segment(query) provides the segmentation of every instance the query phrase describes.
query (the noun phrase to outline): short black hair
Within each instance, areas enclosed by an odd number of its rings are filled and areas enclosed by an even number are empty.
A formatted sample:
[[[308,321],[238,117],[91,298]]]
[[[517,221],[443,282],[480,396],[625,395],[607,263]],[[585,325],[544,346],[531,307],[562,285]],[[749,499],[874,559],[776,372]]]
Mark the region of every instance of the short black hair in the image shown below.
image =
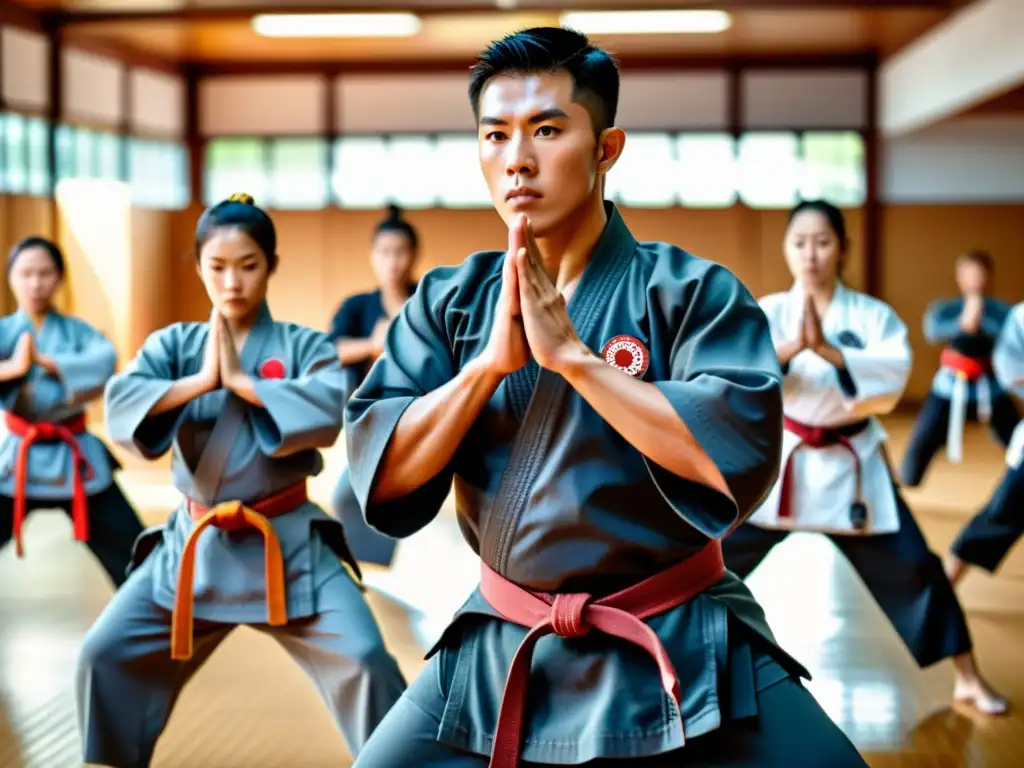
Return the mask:
[[[994,259],[990,253],[983,249],[970,249],[961,255],[957,260],[973,263],[979,266],[989,274],[994,273],[995,267]]]
[[[849,245],[847,228],[844,215],[838,207],[825,200],[818,199],[816,200],[804,200],[792,208],[788,216],[787,227],[797,215],[805,211],[817,212],[825,218],[839,241],[841,246],[845,250]]]
[[[401,234],[407,237],[411,246],[414,251],[418,249],[418,236],[415,229],[403,216],[403,211],[399,206],[392,204],[388,206],[389,211],[386,217],[377,224],[374,234],[374,239],[378,235],[388,232],[392,232]]]
[[[7,264],[7,274],[9,275],[17,259],[24,251],[34,248],[39,248],[45,251],[50,257],[59,276],[63,278],[65,274],[65,260],[61,249],[56,243],[42,236],[33,235],[24,238],[16,243],[9,252]]]
[[[469,96],[475,119],[479,120],[479,99],[485,85],[492,77],[503,74],[551,73],[564,70],[572,77],[574,85],[574,100],[582,104],[590,114],[596,136],[614,124],[619,100],[620,77],[618,63],[610,53],[592,44],[586,35],[565,27],[536,27],[513,33],[489,44],[479,56],[471,71],[469,86]]]
[[[198,263],[203,245],[212,237],[216,230],[224,228],[236,228],[242,231],[253,240],[266,255],[271,273],[276,269],[278,257],[276,252],[277,246],[276,230],[270,216],[261,208],[256,205],[254,199],[249,195],[240,193],[218,203],[204,211],[197,224],[195,243],[195,258]]]

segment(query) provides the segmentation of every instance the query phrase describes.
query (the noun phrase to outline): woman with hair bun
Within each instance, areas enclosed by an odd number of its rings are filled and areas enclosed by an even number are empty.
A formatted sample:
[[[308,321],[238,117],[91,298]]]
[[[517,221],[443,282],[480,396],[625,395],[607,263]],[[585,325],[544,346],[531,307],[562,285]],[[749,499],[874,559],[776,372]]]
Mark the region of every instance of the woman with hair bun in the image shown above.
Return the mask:
[[[172,478],[183,500],[164,525],[147,530],[137,541],[131,576],[86,636],[80,654],[77,689],[85,762],[120,767],[148,765],[181,689],[235,627],[243,623],[273,636],[313,680],[355,755],[405,688],[405,681],[383,642],[376,622],[365,600],[356,563],[348,551],[341,526],[307,497],[307,479],[323,470],[322,449],[333,446],[341,430],[343,417],[342,374],[335,350],[322,332],[272,318],[267,302],[268,282],[278,263],[276,232],[271,218],[246,195],[237,195],[208,209],[198,221],[195,245],[196,269],[213,306],[209,323],[176,323],[152,334],[125,371],[111,379],[106,391],[108,434],[121,446],[150,461],[173,450]]]
[[[345,400],[358,388],[383,348],[385,334],[390,323],[417,287],[412,275],[418,254],[419,240],[416,230],[403,216],[399,206],[390,205],[388,213],[376,226],[371,246],[370,262],[379,287],[375,290],[350,296],[341,304],[332,321],[329,337],[335,345],[345,373]],[[353,553],[361,561],[389,566],[393,558],[396,542],[372,529],[366,523],[355,499],[346,470],[335,487],[332,504],[335,516],[344,524]]]
[[[390,205],[388,214],[375,227],[369,260],[379,287],[375,290],[351,296],[343,301],[332,320],[328,336],[337,348],[339,359],[346,373],[346,394],[351,395],[362,381],[372,364],[381,353],[385,333],[390,321],[399,311],[417,287],[412,275],[418,254],[419,240],[416,230],[403,216],[402,210],[398,206]]]
[[[7,264],[8,282],[19,308],[0,320],[0,404],[7,432],[0,440],[0,547],[14,538],[17,555],[23,557],[22,525],[33,509],[60,507],[72,518],[74,538],[87,544],[116,587],[124,582],[133,544],[143,525],[113,477],[120,465],[99,439],[87,431],[85,409],[88,403],[100,397],[116,366],[116,349],[102,333],[82,319],[60,313],[53,306],[53,297],[65,275],[65,258],[59,247],[47,238],[32,236],[19,241],[10,251]]]

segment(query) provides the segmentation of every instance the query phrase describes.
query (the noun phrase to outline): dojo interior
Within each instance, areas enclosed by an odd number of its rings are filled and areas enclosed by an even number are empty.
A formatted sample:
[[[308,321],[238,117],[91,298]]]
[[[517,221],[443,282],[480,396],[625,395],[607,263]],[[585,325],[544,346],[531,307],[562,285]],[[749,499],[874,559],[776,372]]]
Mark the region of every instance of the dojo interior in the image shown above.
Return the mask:
[[[703,2],[391,0],[289,4],[240,0],[0,0],[0,246],[34,233],[56,239],[69,262],[58,306],[91,322],[112,338],[123,366],[152,331],[173,322],[208,318],[210,305],[195,272],[191,239],[203,206],[243,191],[273,213],[282,261],[269,291],[274,317],[325,329],[342,298],[375,287],[368,259],[372,231],[390,201],[401,205],[422,239],[418,274],[507,240],[479,173],[466,82],[473,55],[490,40],[523,27],[571,22],[618,55],[623,73],[618,123],[628,131],[627,149],[607,188],[638,239],[667,240],[731,268],[757,296],[790,286],[781,250],[787,210],[800,197],[827,197],[846,211],[854,252],[843,279],[889,303],[909,326],[915,362],[905,398],[885,423],[895,464],[940,357],[922,338],[922,315],[930,300],[955,293],[953,259],[969,248],[987,249],[996,261],[995,295],[1013,303],[1024,300],[1024,10],[1021,0],[730,0]],[[948,662],[920,671],[850,568],[824,538],[800,533],[779,547],[749,580],[783,646],[812,670],[809,689],[875,768],[1019,766],[1024,750],[1024,548],[1017,548],[995,576],[972,571],[959,589],[984,673],[1016,706],[1006,718],[988,719],[949,706],[952,672]],[[112,594],[106,577],[60,513],[38,512],[28,520],[24,560],[9,546],[0,553],[0,768],[61,768],[82,765],[73,697],[75,655],[82,636]],[[310,683],[271,640],[239,628],[186,689],[157,751],[157,768],[344,766],[352,759]],[[369,595],[388,642],[410,680],[418,673],[427,646],[474,584],[475,562],[449,506],[428,529],[398,544],[391,566],[366,565]],[[1003,452],[982,426],[968,426],[963,465],[937,458],[922,488],[905,494],[934,551],[943,557],[960,527],[986,501],[1003,471]],[[148,464],[117,449],[122,484],[147,524],[161,522],[177,502],[167,458]],[[281,36],[274,14],[368,12],[402,14],[348,25],[355,36]],[[725,17],[617,17],[636,32],[614,32],[593,11],[683,10],[724,11]],[[326,455],[326,470],[310,484],[314,498],[326,506],[345,461],[344,437]],[[91,427],[103,436],[101,403],[89,409]],[[0,313],[16,309],[5,288]]]

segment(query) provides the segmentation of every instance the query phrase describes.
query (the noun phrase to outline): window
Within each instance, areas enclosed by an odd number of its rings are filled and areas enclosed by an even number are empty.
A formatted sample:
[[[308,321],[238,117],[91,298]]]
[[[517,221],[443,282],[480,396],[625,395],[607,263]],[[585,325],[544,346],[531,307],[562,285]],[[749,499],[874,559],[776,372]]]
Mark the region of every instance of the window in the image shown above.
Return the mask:
[[[95,160],[94,170],[97,178],[106,179],[123,180],[126,175],[123,171],[124,165],[124,158],[122,152],[123,141],[121,136],[113,133],[101,132],[94,132]]]
[[[332,185],[336,199],[341,206],[352,208],[380,208],[390,200],[390,186],[387,172],[389,161],[386,139],[380,136],[348,137],[339,139],[335,146],[335,159]]]
[[[283,138],[272,141],[270,145],[270,181],[266,203],[270,207],[296,209],[321,209],[329,203],[328,172],[328,148],[326,140],[315,138]]]
[[[46,121],[36,118],[30,118],[26,123],[28,148],[27,165],[28,176],[27,191],[33,195],[46,195],[50,193],[50,164],[49,143],[50,127]]]
[[[265,155],[265,144],[261,139],[221,138],[212,140],[207,144],[204,161],[204,196],[206,205],[212,205],[236,193],[247,193],[254,197],[258,205],[263,203],[268,190]]]
[[[12,193],[22,193],[27,190],[28,180],[27,134],[25,117],[9,112],[5,115],[4,126],[4,145],[3,149],[4,171],[3,188]]]
[[[668,207],[676,204],[678,176],[674,142],[668,133],[630,133],[627,138],[623,153],[606,178],[605,197],[626,206],[649,207]]]
[[[866,195],[866,174],[865,151],[862,137],[857,132],[807,132],[802,139],[803,172],[800,192],[804,198],[824,198],[839,206],[858,206],[864,203]]]
[[[388,156],[386,178],[389,202],[394,202],[406,208],[427,208],[437,204],[440,175],[435,164],[436,155],[433,137],[426,136],[401,136],[391,138],[388,143],[387,152]]]
[[[739,138],[738,157],[738,191],[743,202],[754,208],[787,208],[797,203],[802,177],[797,135],[790,133],[750,133]]]
[[[488,207],[491,203],[489,191],[479,163],[478,142],[476,135],[443,135],[438,137],[434,150],[435,158],[434,165],[436,177],[438,199],[441,205],[448,207]]]
[[[58,180],[75,177],[75,130],[72,126],[60,125],[55,128],[56,159],[57,163],[56,178]]]
[[[735,141],[730,134],[684,134],[677,137],[676,153],[678,164],[676,175],[680,202],[683,206],[696,207],[731,207],[737,200],[737,169]]]
[[[94,134],[86,129],[75,127],[73,131],[73,147],[74,159],[72,169],[72,178],[95,178],[99,177],[98,168],[98,153]]]

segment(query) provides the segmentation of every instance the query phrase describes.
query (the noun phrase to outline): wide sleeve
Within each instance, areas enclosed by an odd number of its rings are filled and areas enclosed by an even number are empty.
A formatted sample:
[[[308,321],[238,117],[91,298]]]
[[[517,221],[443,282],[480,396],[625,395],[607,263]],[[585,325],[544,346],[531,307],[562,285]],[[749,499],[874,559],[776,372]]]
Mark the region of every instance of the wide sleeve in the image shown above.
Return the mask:
[[[260,450],[271,458],[281,457],[305,450],[331,447],[336,442],[343,425],[344,401],[344,379],[336,352],[324,334],[304,328],[303,333],[293,341],[298,374],[296,378],[256,379],[253,387],[264,407],[251,409],[256,441]]]
[[[164,454],[170,447],[184,418],[187,404],[153,417],[148,415],[151,408],[163,398],[178,377],[182,329],[179,323],[150,334],[136,355],[122,372],[111,377],[105,389],[104,410],[107,433],[111,440],[120,447],[146,459],[154,459]]]
[[[935,300],[927,308],[924,316],[923,327],[924,337],[929,344],[943,344],[952,340],[961,333],[960,320],[962,305],[961,301]]]
[[[80,337],[78,348],[69,352],[51,354],[57,369],[58,376],[66,394],[66,401],[70,404],[78,404],[94,398],[102,394],[105,385],[115,372],[117,360],[116,349],[103,333],[89,325],[80,322],[78,330]]]
[[[863,311],[869,318],[865,342],[862,347],[842,346],[841,351],[845,364],[840,378],[847,378],[846,384],[841,386],[845,407],[854,419],[887,414],[895,408],[903,394],[907,385],[911,368],[912,356],[906,325],[891,308],[879,302]]]
[[[400,418],[414,400],[442,386],[455,376],[456,370],[452,351],[443,323],[443,310],[435,299],[445,292],[449,269],[441,268],[428,273],[392,323],[386,335],[383,353],[371,369],[365,380],[348,401],[346,412],[346,441],[352,487],[368,525],[385,535],[400,538],[411,535],[425,526],[438,514],[450,490],[454,474],[452,466],[447,467],[425,484],[406,496],[383,503],[370,503],[370,496],[382,459]]]
[[[1024,302],[1014,307],[1008,319],[1004,324],[995,344],[992,357],[992,363],[995,375],[1004,389],[1018,397],[1024,397]]]
[[[681,478],[645,457],[650,472],[660,491],[681,517],[709,538],[722,538],[749,516],[773,487],[779,472],[782,437],[782,405],[781,374],[766,315],[740,281],[726,269],[715,265],[694,281],[693,291],[680,290],[678,281],[673,299],[671,282],[657,293],[662,308],[682,301],[688,308],[673,335],[670,357],[670,380],[653,382],[666,397],[697,443],[718,467],[735,502],[708,487]]]

